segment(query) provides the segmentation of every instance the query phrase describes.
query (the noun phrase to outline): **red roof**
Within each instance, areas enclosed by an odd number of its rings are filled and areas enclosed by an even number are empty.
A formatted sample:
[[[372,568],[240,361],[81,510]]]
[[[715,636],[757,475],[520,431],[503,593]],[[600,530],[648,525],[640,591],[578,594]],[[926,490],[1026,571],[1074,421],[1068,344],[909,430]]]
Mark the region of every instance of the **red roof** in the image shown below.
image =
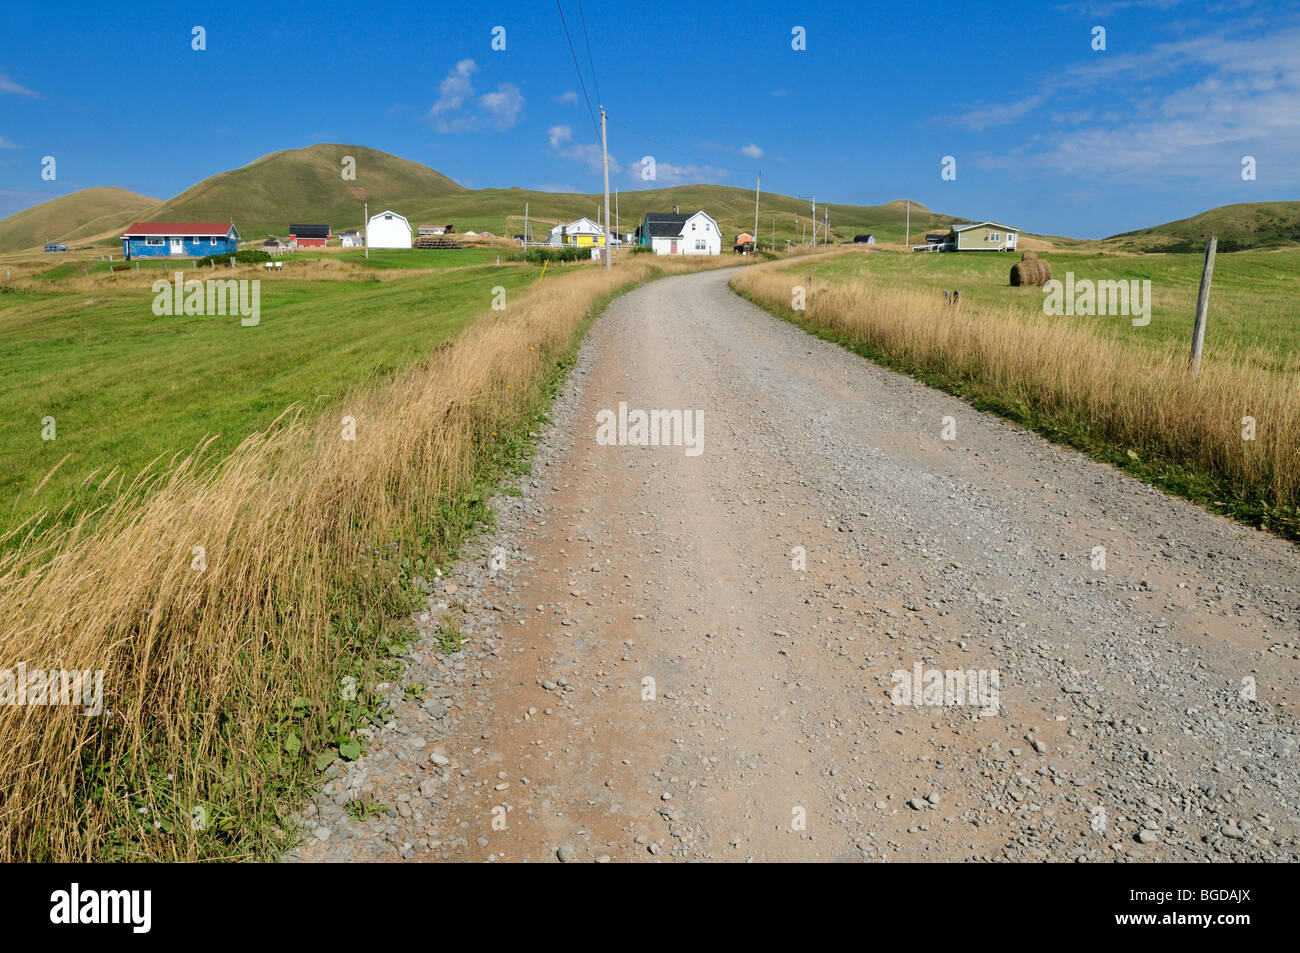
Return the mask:
[[[233,227],[233,223],[211,222],[136,222],[123,233],[123,237],[136,236],[226,236]]]

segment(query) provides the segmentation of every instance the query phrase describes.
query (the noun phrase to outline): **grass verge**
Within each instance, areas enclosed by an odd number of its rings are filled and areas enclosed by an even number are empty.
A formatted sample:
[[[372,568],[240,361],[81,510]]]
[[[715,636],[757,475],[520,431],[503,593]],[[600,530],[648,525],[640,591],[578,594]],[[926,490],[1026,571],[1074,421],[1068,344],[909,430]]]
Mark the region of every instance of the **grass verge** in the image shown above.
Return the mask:
[[[590,267],[539,282],[503,312],[490,312],[383,386],[354,389],[329,413],[288,412],[209,467],[194,454],[162,470],[148,472],[93,513],[34,537],[0,558],[0,670],[103,672],[104,714],[88,718],[78,705],[0,704],[0,859],[45,861],[243,859],[273,856],[290,844],[286,819],[333,761],[361,756],[365,725],[380,715],[374,683],[399,671],[412,631],[406,620],[423,596],[414,579],[451,559],[468,532],[487,516],[487,502],[502,476],[528,459],[531,431],[562,380],[589,317],[617,293],[693,263],[628,262],[610,272]]]
[[[1246,364],[1208,357],[1196,378],[1189,376],[1182,350],[1129,348],[1084,326],[1046,322],[1012,308],[963,301],[960,310],[948,309],[931,294],[880,285],[866,278],[814,283],[807,291],[804,311],[792,309],[792,287],[803,278],[764,266],[737,274],[730,284],[740,295],[808,332],[968,401],[977,409],[994,412],[1059,443],[1067,444],[1164,490],[1292,540],[1300,540],[1300,396],[1293,381]]]

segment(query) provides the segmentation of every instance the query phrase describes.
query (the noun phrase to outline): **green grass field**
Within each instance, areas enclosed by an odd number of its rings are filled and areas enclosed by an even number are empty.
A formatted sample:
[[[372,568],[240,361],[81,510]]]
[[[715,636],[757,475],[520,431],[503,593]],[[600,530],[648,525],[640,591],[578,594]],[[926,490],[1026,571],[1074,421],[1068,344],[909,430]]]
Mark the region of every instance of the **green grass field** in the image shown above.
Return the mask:
[[[537,279],[538,267],[481,265],[482,249],[457,251],[372,253],[372,268],[388,270],[407,261],[436,260],[454,269],[432,274],[346,280],[296,280],[289,274],[262,280],[260,325],[241,328],[239,316],[154,316],[150,276],[124,276],[122,285],[80,291],[53,280],[48,291],[13,290],[0,295],[0,484],[4,489],[2,528],[44,507],[56,509],[72,498],[88,475],[118,469],[128,480],[153,458],[191,451],[206,435],[219,435],[212,449],[219,454],[230,450],[246,435],[266,426],[291,403],[313,408],[335,401],[354,384],[384,380],[447,340],[491,306],[491,288],[501,285],[509,297]],[[56,440],[42,440],[42,418],[55,417]],[[37,494],[32,490],[66,456],[66,460]]]
[[[437,270],[484,264],[495,264],[498,259],[503,263],[523,260],[522,252],[514,249],[500,249],[488,247],[466,247],[459,249],[424,250],[375,249],[366,257],[363,248],[326,251],[306,250],[286,253],[275,259],[283,262],[284,269],[292,270],[293,262],[321,260],[337,261],[368,270],[421,269]],[[39,280],[56,281],[92,275],[109,273],[113,267],[124,264],[119,254],[111,262],[83,254],[70,257],[66,255],[50,256],[58,261],[54,266],[33,276]],[[193,265],[186,259],[141,259],[131,263],[133,269],[139,264],[139,271],[152,271],[161,275],[164,269],[188,271]]]
[[[1206,351],[1236,349],[1243,358],[1275,372],[1295,372],[1300,352],[1300,249],[1245,251],[1219,254],[1216,259],[1205,345]],[[1199,254],[1116,255],[1103,253],[1040,252],[1040,257],[1050,263],[1053,278],[1064,281],[1067,272],[1073,272],[1076,280],[1150,279],[1153,300],[1150,325],[1135,328],[1128,317],[1043,316],[1044,320],[1087,322],[1101,332],[1138,347],[1189,347],[1203,257]],[[938,302],[944,289],[959,289],[964,299],[1042,315],[1044,295],[1042,289],[1010,287],[1009,271],[1020,255],[991,253],[903,253],[875,252],[798,263],[791,274],[814,277],[813,294],[817,279],[832,280],[854,277],[877,281],[886,286],[933,289]]]

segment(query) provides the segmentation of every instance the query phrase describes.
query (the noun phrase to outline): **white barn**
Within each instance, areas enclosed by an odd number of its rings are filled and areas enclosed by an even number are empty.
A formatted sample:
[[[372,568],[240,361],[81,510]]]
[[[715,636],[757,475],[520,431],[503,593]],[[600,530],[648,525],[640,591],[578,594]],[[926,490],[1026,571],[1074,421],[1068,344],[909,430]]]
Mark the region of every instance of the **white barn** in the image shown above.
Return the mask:
[[[715,220],[702,210],[693,214],[661,213],[647,213],[642,228],[642,242],[650,247],[655,254],[670,255],[719,255],[721,248],[721,232]]]
[[[412,248],[411,228],[407,219],[390,209],[371,217],[367,225],[365,243],[371,248]]]

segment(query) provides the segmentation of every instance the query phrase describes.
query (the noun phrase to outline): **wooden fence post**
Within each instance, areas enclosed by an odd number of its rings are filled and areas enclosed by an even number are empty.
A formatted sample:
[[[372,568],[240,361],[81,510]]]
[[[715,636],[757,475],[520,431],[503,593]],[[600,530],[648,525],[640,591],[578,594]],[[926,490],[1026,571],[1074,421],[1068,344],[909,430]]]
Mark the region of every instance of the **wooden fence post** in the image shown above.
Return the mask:
[[[1199,290],[1189,364],[1189,370],[1194,375],[1198,374],[1202,354],[1210,291],[1218,238],[1212,235],[1208,238]]]

